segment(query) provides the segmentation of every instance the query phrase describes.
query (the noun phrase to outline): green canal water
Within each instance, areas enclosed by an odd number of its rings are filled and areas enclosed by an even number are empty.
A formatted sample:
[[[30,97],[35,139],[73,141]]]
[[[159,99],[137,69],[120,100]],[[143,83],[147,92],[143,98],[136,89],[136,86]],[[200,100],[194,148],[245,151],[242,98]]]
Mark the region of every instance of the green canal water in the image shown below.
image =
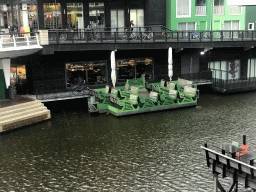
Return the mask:
[[[256,150],[256,91],[222,95],[208,90],[206,87],[199,87],[201,91],[197,107],[157,112],[118,118],[109,114],[102,114],[92,117],[87,111],[86,101],[82,99],[77,100],[61,101],[45,104],[53,111],[51,120],[6,133],[0,135],[0,191],[119,191],[213,191],[213,182],[211,171],[207,168],[204,151],[199,147],[205,143],[212,144],[224,141],[229,142],[236,141],[242,144],[242,135],[247,135],[247,143],[252,150]],[[229,187],[230,179],[220,179],[225,187]],[[240,184],[239,191],[251,191]]]

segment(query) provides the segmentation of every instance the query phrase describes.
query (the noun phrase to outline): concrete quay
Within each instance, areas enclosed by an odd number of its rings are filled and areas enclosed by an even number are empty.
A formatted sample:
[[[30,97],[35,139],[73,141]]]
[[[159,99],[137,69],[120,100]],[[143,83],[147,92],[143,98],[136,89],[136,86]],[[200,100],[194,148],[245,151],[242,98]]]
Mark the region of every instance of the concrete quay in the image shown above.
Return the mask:
[[[51,115],[50,110],[47,109],[41,101],[25,96],[20,96],[16,95],[14,99],[10,100],[0,100],[0,132],[3,132],[35,123],[46,120],[51,118]]]

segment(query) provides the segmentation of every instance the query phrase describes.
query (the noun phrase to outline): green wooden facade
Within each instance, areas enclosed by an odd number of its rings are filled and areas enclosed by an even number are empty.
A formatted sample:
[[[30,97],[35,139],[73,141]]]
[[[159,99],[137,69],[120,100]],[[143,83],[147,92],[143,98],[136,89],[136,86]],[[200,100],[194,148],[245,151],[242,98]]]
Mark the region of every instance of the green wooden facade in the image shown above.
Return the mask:
[[[223,4],[219,5],[215,5],[214,2],[211,5],[211,0],[186,0],[189,2],[189,6],[190,12],[186,15],[177,15],[177,4],[176,4],[178,0],[166,0],[166,25],[168,29],[175,30],[233,30],[243,30],[247,29],[245,22],[245,13],[246,7],[238,7],[228,6],[226,0],[223,0]],[[198,4],[199,1],[202,4]],[[182,23],[184,24],[183,26],[182,28]],[[187,27],[185,27],[186,23]],[[186,13],[188,12],[183,12]]]

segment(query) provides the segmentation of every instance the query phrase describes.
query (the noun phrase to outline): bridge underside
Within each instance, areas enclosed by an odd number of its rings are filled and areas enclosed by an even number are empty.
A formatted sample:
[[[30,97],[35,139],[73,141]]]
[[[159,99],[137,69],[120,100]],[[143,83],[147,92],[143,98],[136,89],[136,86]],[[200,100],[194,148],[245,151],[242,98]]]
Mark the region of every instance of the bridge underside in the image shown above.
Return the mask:
[[[191,43],[185,42],[164,42],[158,43],[160,42],[137,43],[132,41],[129,43],[81,43],[65,44],[66,43],[44,45],[43,48],[43,54],[54,54],[54,51],[75,51],[96,50],[129,50],[134,49],[132,50],[141,49],[169,49],[167,48],[171,47],[174,49],[187,48],[204,48],[209,47],[216,48],[237,47],[250,47],[255,46],[255,42],[249,41],[232,41],[223,42],[225,41],[211,42],[189,42]]]
[[[0,52],[0,59],[7,58],[13,58],[17,57],[30,55],[37,52],[38,51],[42,49],[42,46],[34,46],[32,47],[18,47],[14,48],[16,47],[2,49]]]

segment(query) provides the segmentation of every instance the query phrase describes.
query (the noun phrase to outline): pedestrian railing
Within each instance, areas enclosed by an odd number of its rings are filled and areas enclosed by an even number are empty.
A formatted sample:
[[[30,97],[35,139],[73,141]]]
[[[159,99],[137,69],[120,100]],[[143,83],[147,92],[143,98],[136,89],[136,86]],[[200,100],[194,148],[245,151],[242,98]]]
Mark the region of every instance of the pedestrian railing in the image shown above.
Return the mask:
[[[256,32],[252,31],[238,30],[225,30],[207,31],[209,30],[202,31],[198,30],[194,31],[179,31],[171,30],[167,28],[163,27],[156,28],[148,27],[143,28],[135,28],[131,32],[129,28],[92,29],[90,30],[85,29],[73,30],[75,31],[67,30],[48,30],[49,44],[63,44],[86,43],[150,43],[173,42],[208,42],[231,41],[256,41]]]
[[[19,48],[25,47],[40,46],[39,38],[37,33],[15,33],[11,34],[1,34],[0,37],[0,50],[2,49]]]
[[[74,91],[74,89],[70,88],[72,87],[68,88],[54,87],[41,86],[36,88],[36,99],[45,101],[46,100],[60,100],[69,98],[74,98],[87,97],[89,94],[89,90],[84,91],[82,92],[78,92]]]

